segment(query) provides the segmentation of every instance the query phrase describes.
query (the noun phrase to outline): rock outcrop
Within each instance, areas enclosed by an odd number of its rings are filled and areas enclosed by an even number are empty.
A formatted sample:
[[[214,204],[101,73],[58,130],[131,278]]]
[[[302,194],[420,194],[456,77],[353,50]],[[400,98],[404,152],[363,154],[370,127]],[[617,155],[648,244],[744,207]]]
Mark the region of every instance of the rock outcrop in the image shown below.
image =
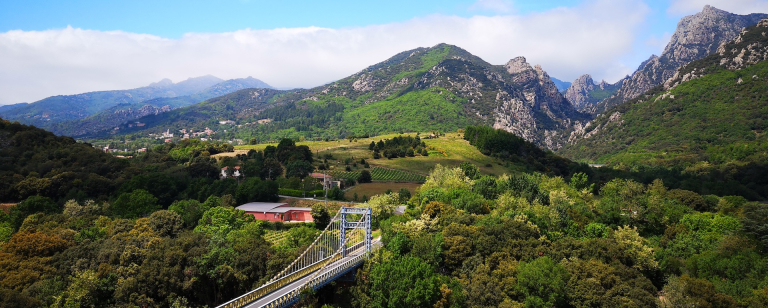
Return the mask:
[[[719,46],[735,38],[743,28],[754,25],[762,19],[767,18],[768,14],[736,15],[707,5],[700,13],[682,18],[678,24],[677,28],[670,41],[661,55],[657,57],[653,56],[641,65],[637,71],[631,76],[613,96],[587,109],[591,114],[599,114],[614,106],[635,98],[654,87],[658,86],[674,75],[677,69],[689,62],[703,58],[717,51]]]

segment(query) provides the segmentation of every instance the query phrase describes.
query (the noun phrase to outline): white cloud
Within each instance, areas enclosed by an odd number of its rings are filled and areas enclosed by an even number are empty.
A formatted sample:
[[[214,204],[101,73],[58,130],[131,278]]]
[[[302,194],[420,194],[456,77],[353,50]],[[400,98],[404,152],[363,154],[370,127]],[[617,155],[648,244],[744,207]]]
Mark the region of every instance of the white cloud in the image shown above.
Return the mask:
[[[467,8],[470,11],[486,10],[498,13],[508,13],[513,11],[513,7],[510,1],[502,0],[478,0]]]
[[[693,13],[700,12],[705,5],[710,5],[719,9],[738,14],[763,13],[768,13],[768,0],[673,0],[668,10],[668,13],[675,14],[685,15]]]
[[[665,32],[659,37],[652,35],[645,41],[645,45],[653,49],[655,54],[660,55],[669,43],[671,39],[672,34]]]
[[[189,33],[178,39],[167,39],[155,36],[114,31],[107,32],[70,28],[42,31],[11,31],[0,34],[0,104],[31,102],[53,95],[139,87],[167,77],[177,82],[187,78],[209,74],[225,79],[252,76],[277,87],[311,87],[345,77],[403,51],[422,46],[432,46],[443,42],[461,47],[493,64],[502,64],[516,56],[526,56],[531,64],[539,64],[553,76],[570,81],[584,73],[589,73],[599,79],[614,81],[632,72],[636,63],[625,65],[620,60],[632,51],[637,33],[649,10],[641,1],[593,0],[572,8],[563,8],[522,16],[476,16],[468,18],[439,15],[426,16],[404,22],[353,28],[333,29],[311,27],[264,30],[247,29],[226,33]]]

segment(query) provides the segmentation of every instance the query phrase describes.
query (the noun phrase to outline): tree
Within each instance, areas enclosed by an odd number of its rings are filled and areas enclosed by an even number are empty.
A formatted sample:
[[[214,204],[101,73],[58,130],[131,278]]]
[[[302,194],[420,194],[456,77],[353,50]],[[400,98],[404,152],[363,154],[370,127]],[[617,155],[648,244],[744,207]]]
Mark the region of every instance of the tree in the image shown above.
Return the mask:
[[[161,208],[158,204],[158,199],[147,191],[142,189],[137,189],[130,193],[124,193],[120,195],[114,203],[110,206],[109,210],[118,217],[131,219],[145,216]]]
[[[155,212],[150,215],[149,220],[149,225],[159,236],[168,237],[172,237],[177,235],[183,228],[183,222],[181,216],[175,212],[171,211],[164,210],[160,210]]]
[[[274,202],[278,200],[278,186],[276,182],[262,180],[258,178],[248,178],[239,186],[238,186],[235,197],[238,204],[243,204],[256,201],[269,202]]]
[[[418,258],[407,256],[403,257],[387,259],[371,270],[370,281],[370,307],[417,307],[432,308],[437,300],[440,299],[440,288],[442,284],[439,274],[435,273],[432,266]]]
[[[35,196],[31,196],[10,209],[9,218],[12,225],[15,230],[18,230],[27,216],[33,214],[40,212],[47,214],[57,213],[61,211],[61,210],[52,199],[47,197]]]
[[[329,211],[321,204],[319,203],[312,206],[311,215],[315,224],[316,228],[320,230],[324,230],[330,222],[331,217]]]
[[[263,168],[261,170],[261,178],[265,179],[274,180],[281,176],[283,172],[283,168],[279,161],[273,158],[267,158],[264,162]]]
[[[520,263],[518,271],[518,287],[520,292],[526,296],[525,303],[527,307],[548,307],[561,306],[564,304],[566,292],[566,283],[569,278],[569,273],[563,266],[554,262],[548,257],[545,256],[528,263],[524,262]]]
[[[294,160],[286,165],[286,177],[290,178],[291,177],[298,177],[302,179],[308,176],[312,172],[314,168],[310,162],[303,160]]]
[[[744,232],[753,236],[762,243],[764,250],[768,250],[768,205],[755,202],[748,203],[743,207],[741,221]]]
[[[176,201],[169,207],[169,211],[175,212],[180,215],[182,221],[186,227],[191,229],[195,227],[205,211],[214,206],[219,206],[221,202],[220,200],[216,201],[219,197],[211,196],[206,202],[202,204],[196,200],[180,200]],[[215,203],[215,205],[211,205],[211,203]]]
[[[470,179],[474,180],[480,177],[480,172],[478,167],[471,163],[467,162],[462,162],[459,166],[466,176]]]
[[[375,224],[390,217],[394,212],[397,206],[400,205],[399,195],[396,193],[387,193],[389,194],[377,195],[372,198],[362,206],[367,207],[371,207],[373,219]]]
[[[402,187],[398,192],[401,204],[405,204],[411,197],[412,195],[410,191],[406,188]]]
[[[422,185],[421,190],[425,191],[431,188],[441,188],[446,190],[456,189],[471,190],[474,183],[474,181],[465,175],[464,171],[460,168],[450,168],[437,164],[430,174],[427,178],[426,182]]]
[[[365,170],[361,171],[360,175],[357,180],[358,183],[371,183],[372,181],[372,177],[369,171],[368,170]]]

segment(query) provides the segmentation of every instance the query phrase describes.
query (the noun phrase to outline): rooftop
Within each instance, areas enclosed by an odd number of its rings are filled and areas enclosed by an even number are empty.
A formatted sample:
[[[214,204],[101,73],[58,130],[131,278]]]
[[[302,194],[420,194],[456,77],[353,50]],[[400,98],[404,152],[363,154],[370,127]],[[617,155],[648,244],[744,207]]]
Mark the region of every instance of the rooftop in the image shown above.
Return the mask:
[[[237,209],[242,210],[248,212],[255,212],[278,213],[284,213],[292,210],[311,211],[311,208],[297,207],[289,207],[287,203],[281,203],[259,202],[251,202],[238,206]]]

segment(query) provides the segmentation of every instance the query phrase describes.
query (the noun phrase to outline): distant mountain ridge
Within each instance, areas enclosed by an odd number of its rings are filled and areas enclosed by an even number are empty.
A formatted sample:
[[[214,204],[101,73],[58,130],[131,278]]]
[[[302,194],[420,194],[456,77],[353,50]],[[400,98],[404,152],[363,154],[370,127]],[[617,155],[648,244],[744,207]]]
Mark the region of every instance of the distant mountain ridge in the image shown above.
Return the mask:
[[[673,36],[663,52],[660,56],[653,56],[643,63],[633,75],[623,83],[620,89],[612,96],[586,109],[589,113],[596,114],[604,112],[612,107],[637,97],[654,87],[661,84],[672,76],[678,68],[689,62],[703,58],[715,52],[719,46],[735,38],[743,28],[754,25],[762,19],[767,18],[768,14],[761,14],[737,15],[706,5],[701,12],[681,19]]]
[[[8,109],[0,109],[0,116],[6,119],[49,129],[62,122],[83,119],[118,105],[136,107],[132,104],[140,104],[151,99],[184,97],[208,90],[212,93],[205,98],[224,93],[229,85],[223,80],[214,76],[207,75],[188,79],[175,84],[167,78],[144,87],[126,90],[100,91],[71,95],[52,96],[36,102]],[[167,105],[174,107],[186,106],[200,101],[183,99],[179,100],[172,100],[168,103],[147,103],[153,106],[160,107]],[[247,83],[270,87],[259,80],[251,78]],[[218,88],[211,88],[218,84],[223,84]]]
[[[95,133],[103,130],[112,128],[147,115],[154,115],[201,102],[211,98],[231,93],[240,90],[250,88],[271,88],[271,86],[258,79],[250,77],[228,80],[217,83],[194,94],[175,97],[162,97],[151,99],[138,103],[119,104],[83,119],[72,120],[53,124],[47,127],[53,132],[59,135],[65,135],[75,137],[79,137]]]

